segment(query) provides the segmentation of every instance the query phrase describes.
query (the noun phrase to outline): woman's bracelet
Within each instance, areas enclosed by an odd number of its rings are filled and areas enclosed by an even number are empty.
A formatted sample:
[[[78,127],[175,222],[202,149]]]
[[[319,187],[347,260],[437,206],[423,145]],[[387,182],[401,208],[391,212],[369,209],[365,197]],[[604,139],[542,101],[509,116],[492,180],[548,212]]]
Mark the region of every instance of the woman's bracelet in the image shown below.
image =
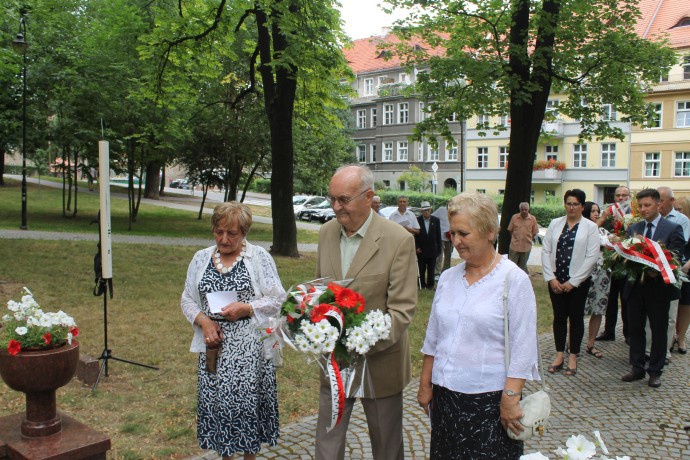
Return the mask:
[[[199,327],[201,327],[201,323],[204,317],[206,317],[206,315],[202,312],[195,320],[194,324]]]
[[[251,304],[248,304],[249,312],[248,317],[250,317],[254,316],[254,310]]]

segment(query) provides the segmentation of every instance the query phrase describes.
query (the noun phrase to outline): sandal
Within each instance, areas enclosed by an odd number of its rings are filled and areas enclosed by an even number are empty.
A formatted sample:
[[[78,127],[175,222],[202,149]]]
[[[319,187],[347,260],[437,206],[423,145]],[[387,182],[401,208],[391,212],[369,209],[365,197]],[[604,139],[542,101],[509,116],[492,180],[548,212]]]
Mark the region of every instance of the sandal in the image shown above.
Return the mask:
[[[552,365],[548,368],[548,372],[552,374],[562,370],[564,366],[564,362],[559,363],[561,364],[556,365]]]
[[[586,347],[586,353],[591,355],[598,359],[600,359],[604,356],[602,352],[594,348],[594,346],[590,346],[592,347]]]
[[[577,373],[577,367],[573,368],[566,367],[565,370],[564,375],[569,376],[575,376]]]

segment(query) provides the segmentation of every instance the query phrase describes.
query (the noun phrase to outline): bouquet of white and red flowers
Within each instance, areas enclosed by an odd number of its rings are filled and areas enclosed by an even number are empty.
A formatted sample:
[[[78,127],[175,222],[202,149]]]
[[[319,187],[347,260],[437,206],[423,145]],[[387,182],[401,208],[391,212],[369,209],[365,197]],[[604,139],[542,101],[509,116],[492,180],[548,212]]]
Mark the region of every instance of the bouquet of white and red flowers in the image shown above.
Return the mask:
[[[331,382],[333,405],[332,429],[340,420],[345,397],[363,396],[366,368],[365,354],[379,341],[388,338],[391,327],[391,317],[379,310],[364,311],[366,301],[362,295],[346,287],[351,280],[331,281],[327,279],[318,279],[302,283],[289,289],[287,300],[283,303],[279,316],[271,319],[264,329],[265,356],[279,361],[279,350],[286,344],[295,349],[313,356]]]
[[[679,270],[680,264],[676,256],[660,243],[639,235],[617,242],[608,244],[603,254],[604,261],[603,267],[611,271],[612,278],[626,278],[629,282],[634,283],[639,280],[643,281],[646,276],[657,276],[661,275],[665,283],[680,286],[681,282],[688,281],[685,275]]]

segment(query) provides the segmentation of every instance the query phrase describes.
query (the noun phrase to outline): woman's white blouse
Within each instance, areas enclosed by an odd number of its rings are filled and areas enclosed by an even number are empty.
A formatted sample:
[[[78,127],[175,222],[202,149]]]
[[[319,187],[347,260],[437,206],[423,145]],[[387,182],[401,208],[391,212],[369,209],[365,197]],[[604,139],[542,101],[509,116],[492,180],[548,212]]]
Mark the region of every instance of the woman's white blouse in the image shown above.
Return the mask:
[[[509,260],[503,258],[493,271],[471,286],[465,280],[465,262],[447,270],[441,275],[433,302],[422,353],[434,357],[431,382],[454,391],[472,394],[503,390],[506,378],[503,293],[507,272],[510,279],[508,301],[511,362],[507,373],[507,377],[530,380],[539,380],[536,329],[536,301],[528,275]]]
[[[254,315],[251,319],[256,325],[265,324],[267,319],[276,316],[287,296],[279,278],[274,261],[268,252],[260,246],[256,246],[247,242],[244,260],[250,276],[255,296],[255,300],[248,303],[253,307]],[[188,321],[192,324],[194,332],[190,352],[204,352],[206,349],[201,328],[194,324],[194,320],[201,310],[202,303],[198,287],[201,278],[209,263],[212,254],[216,246],[211,246],[196,253],[189,265],[184,289],[181,299],[181,308]]]

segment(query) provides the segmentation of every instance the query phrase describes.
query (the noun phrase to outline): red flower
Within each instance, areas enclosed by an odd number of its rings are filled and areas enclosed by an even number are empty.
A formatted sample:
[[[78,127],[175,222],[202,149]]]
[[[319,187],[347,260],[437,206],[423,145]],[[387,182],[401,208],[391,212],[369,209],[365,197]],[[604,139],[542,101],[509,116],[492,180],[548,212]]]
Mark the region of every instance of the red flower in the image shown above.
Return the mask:
[[[72,337],[77,337],[79,334],[79,329],[76,327],[72,327],[69,332],[72,334]]]
[[[320,304],[313,309],[311,313],[311,321],[315,324],[326,318],[325,314],[336,308],[329,304]]]
[[[314,293],[316,290],[315,286],[311,285],[313,286],[310,286],[308,291],[310,292],[308,293]]]
[[[50,332],[46,332],[43,336],[43,339],[46,345],[48,345],[50,344],[52,340],[52,336]]]
[[[295,319],[292,316],[288,315],[286,317],[287,322],[290,324],[294,323]]]
[[[365,307],[365,300],[364,296],[360,293],[355,291],[355,295],[357,299],[358,305],[356,312],[358,313],[358,314],[363,312]]]
[[[266,328],[266,334],[272,334],[273,332],[272,328],[268,327],[270,328]]]
[[[338,294],[344,289],[343,287],[335,283],[332,283],[332,282],[328,284],[328,289],[329,289],[333,292],[337,299]]]
[[[340,306],[346,308],[356,308],[358,300],[358,294],[350,289],[344,288],[339,292],[335,293],[336,302]]]
[[[8,353],[13,356],[18,354],[19,353],[21,349],[21,343],[15,340],[10,340],[8,344]]]

